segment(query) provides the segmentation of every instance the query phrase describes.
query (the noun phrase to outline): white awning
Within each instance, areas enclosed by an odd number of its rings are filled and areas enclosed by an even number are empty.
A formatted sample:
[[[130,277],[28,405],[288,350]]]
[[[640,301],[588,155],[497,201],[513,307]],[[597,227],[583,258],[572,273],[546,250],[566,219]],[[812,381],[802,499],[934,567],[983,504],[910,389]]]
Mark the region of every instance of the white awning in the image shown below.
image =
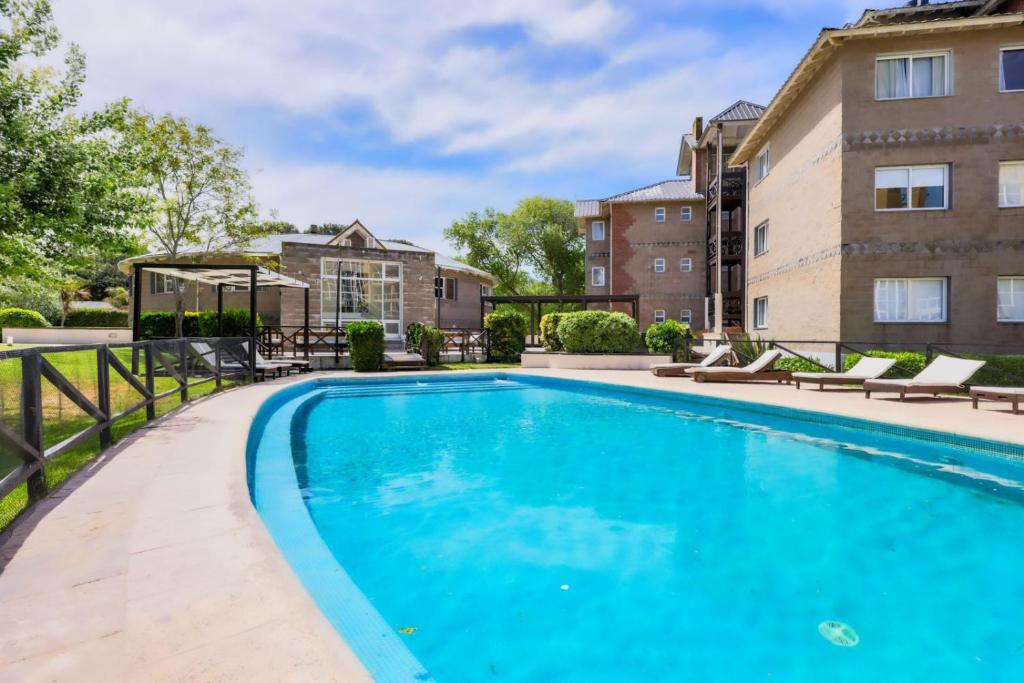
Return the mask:
[[[214,285],[220,284],[248,288],[251,283],[250,271],[248,266],[229,266],[190,268],[182,268],[172,265],[144,265],[144,271],[158,273],[181,279]],[[256,273],[256,287],[274,287],[309,288],[309,284],[263,267],[258,267]]]

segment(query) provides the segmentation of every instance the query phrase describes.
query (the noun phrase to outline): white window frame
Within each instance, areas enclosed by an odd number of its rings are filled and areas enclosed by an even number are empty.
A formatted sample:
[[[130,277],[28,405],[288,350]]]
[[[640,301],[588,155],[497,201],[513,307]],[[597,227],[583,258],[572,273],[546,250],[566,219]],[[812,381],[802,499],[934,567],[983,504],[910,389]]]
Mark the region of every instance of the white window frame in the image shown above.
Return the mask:
[[[872,300],[873,310],[873,322],[877,324],[947,324],[949,320],[949,278],[945,277],[896,277],[894,278],[876,278],[873,282]],[[942,282],[942,318],[938,320],[911,320],[907,318],[891,320],[880,320],[878,314],[878,287],[880,282],[907,282],[906,302],[908,311],[910,306],[910,291],[911,283],[918,282]]]
[[[320,299],[321,321],[326,325],[328,320],[340,325],[361,320],[375,320],[372,318],[356,317],[353,313],[342,312],[340,321],[334,319],[335,307],[325,305],[326,288],[324,282],[329,281],[332,285],[338,281],[337,274],[329,272],[328,265],[333,263],[340,269],[341,262],[348,261],[377,264],[382,268],[380,278],[349,277],[342,276],[341,281],[354,280],[375,284],[379,283],[382,289],[382,317],[384,313],[383,289],[385,283],[398,283],[398,318],[381,318],[375,319],[385,326],[385,336],[389,339],[399,338],[403,329],[404,299],[404,291],[401,262],[382,261],[371,259],[361,259],[325,257],[321,259],[321,288]],[[395,275],[387,275],[389,268],[394,269]],[[335,292],[335,296],[341,296],[341,292]]]
[[[601,266],[595,266],[591,268],[591,285],[595,287],[604,287],[606,282],[605,273],[605,267]],[[597,275],[600,274],[599,282]]]
[[[688,325],[692,324],[692,309],[681,309],[680,314],[680,322],[685,323]]]
[[[1024,275],[1012,275],[1010,276],[1001,276],[997,277],[997,286],[996,317],[998,323],[1024,323],[1024,317],[1016,318],[1007,318],[1001,317],[998,295],[998,287],[1000,282],[1005,281],[1009,281],[1018,283],[1018,285],[1011,284],[1011,296],[1016,298],[1017,294],[1017,286],[1019,286],[1021,299],[1024,299]]]
[[[998,195],[997,202],[999,208],[1017,208],[1024,207],[1024,193],[1022,193],[1021,202],[1016,204],[1004,203],[1004,199],[1003,186],[998,175],[997,180],[998,185],[997,190]],[[1019,166],[1024,170],[1024,160],[1009,160],[999,162],[999,173],[1000,177],[1004,167]]]
[[[692,207],[688,206],[681,206],[680,209],[680,220],[684,222],[692,222]]]
[[[768,296],[758,297],[753,300],[754,325],[754,329],[766,329],[768,325]]]
[[[1014,51],[1024,51],[1024,45],[1012,45],[1008,46],[1000,47],[999,64],[999,92],[1007,93],[1018,92],[1024,92],[1024,89],[1004,89],[1003,52]]]
[[[693,262],[692,258],[688,257],[680,258],[679,266],[680,272],[688,273],[693,271]]]
[[[171,275],[157,272],[150,273],[153,277],[153,294],[172,294],[176,293],[176,280],[178,279]]]
[[[492,288],[488,285],[482,283],[479,285],[480,289],[480,297],[490,296],[492,293]]]
[[[654,211],[655,219],[655,223],[664,223],[666,220],[666,207],[656,207]]]
[[[876,101],[895,101],[911,99],[925,99],[952,96],[952,50],[934,50],[930,51],[895,53],[877,55],[875,61],[874,82],[873,86]],[[944,56],[944,93],[940,95],[913,95],[913,59],[918,58],[930,58]],[[908,59],[908,95],[899,97],[879,97],[878,90],[878,62],[898,59]]]
[[[944,211],[949,209],[949,203],[951,181],[949,164],[928,164],[924,165],[880,166],[874,169],[875,176],[873,182],[873,195],[874,211],[879,212],[935,211]],[[877,172],[887,170],[908,170],[908,206],[901,208],[879,208],[877,194]],[[915,207],[911,206],[912,201],[913,177],[914,170],[933,170],[941,169],[943,173],[943,205],[939,207]]]
[[[654,273],[665,273],[667,269],[667,264],[665,258],[654,258]]]
[[[663,309],[654,309],[654,323],[662,323],[666,321],[666,311]]]
[[[605,223],[602,219],[602,221],[593,221],[591,224],[591,241],[602,241],[606,240]],[[600,237],[597,236],[599,228],[600,232]]]
[[[756,154],[754,167],[755,173],[755,183],[759,182],[769,175],[771,169],[770,146],[767,144]],[[762,167],[762,159],[764,159],[763,170]]]
[[[769,222],[765,221],[757,226],[754,231],[754,258],[758,257],[768,252],[769,248],[768,244],[769,234]],[[763,234],[763,239],[758,238]]]

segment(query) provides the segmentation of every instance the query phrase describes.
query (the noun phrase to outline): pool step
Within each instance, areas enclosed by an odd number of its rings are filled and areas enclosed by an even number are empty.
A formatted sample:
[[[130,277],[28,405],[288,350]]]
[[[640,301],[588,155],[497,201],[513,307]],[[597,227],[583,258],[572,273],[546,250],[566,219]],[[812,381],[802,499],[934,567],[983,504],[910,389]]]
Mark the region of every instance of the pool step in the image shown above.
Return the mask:
[[[381,384],[335,386],[325,390],[325,395],[330,398],[346,398],[397,395],[412,395],[500,391],[519,390],[525,388],[522,384],[506,382],[453,381],[451,382],[436,382]]]

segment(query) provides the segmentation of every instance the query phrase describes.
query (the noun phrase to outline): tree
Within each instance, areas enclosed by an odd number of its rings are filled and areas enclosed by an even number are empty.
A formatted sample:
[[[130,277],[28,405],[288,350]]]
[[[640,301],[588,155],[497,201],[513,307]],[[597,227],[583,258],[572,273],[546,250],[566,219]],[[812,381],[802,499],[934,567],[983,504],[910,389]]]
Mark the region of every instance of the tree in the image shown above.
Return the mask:
[[[311,224],[306,232],[310,234],[332,235],[336,235],[342,232],[350,226],[334,223],[325,223],[323,224]]]
[[[242,248],[255,237],[266,233],[266,228],[258,222],[257,209],[246,172],[240,168],[242,152],[225,144],[208,128],[171,115],[155,116],[148,113],[133,111],[126,114],[121,123],[121,131],[132,152],[147,210],[143,225],[149,237],[172,262],[184,256],[201,258],[217,252]],[[181,336],[185,306],[184,283],[175,278],[176,335]]]
[[[65,55],[63,71],[43,65],[60,40],[47,0],[0,0],[0,200],[0,270],[8,281],[18,279],[57,283],[69,264],[82,263],[82,257],[98,245],[112,246],[130,237],[139,201],[125,180],[130,175],[125,159],[111,133],[111,125],[125,106],[123,102],[93,114],[76,114],[85,73],[85,59],[74,44]]]
[[[65,325],[66,319],[71,310],[72,302],[88,300],[89,296],[89,292],[85,287],[85,281],[78,277],[74,276],[68,276],[59,282],[59,293],[61,305],[60,327]]]
[[[298,228],[292,223],[275,219],[262,221],[261,230],[267,234],[295,234],[299,233]]]
[[[532,197],[521,200],[509,215],[487,207],[482,213],[473,211],[447,228],[443,234],[468,264],[491,273],[498,280],[497,293],[519,295],[536,293],[557,294],[582,294],[584,290],[584,242],[578,234],[571,202],[552,198]]]

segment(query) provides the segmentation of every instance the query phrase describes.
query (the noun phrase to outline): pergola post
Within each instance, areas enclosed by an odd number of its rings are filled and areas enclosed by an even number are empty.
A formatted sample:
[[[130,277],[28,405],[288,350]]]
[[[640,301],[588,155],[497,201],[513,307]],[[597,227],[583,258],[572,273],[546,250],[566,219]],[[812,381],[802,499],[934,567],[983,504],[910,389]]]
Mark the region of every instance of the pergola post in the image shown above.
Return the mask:
[[[257,298],[257,266],[249,266],[250,278],[250,304],[249,331],[250,341],[249,352],[250,372],[255,379],[256,345],[256,339],[257,329],[256,320]]]
[[[304,325],[303,329],[304,333],[304,358],[309,359],[309,298],[309,287],[303,289],[304,295]]]
[[[223,283],[219,283],[216,285],[217,291],[217,337],[223,337]]]
[[[132,337],[133,341],[141,341],[141,336],[140,324],[141,316],[142,276],[143,269],[141,265],[135,264],[133,267],[133,308]]]

